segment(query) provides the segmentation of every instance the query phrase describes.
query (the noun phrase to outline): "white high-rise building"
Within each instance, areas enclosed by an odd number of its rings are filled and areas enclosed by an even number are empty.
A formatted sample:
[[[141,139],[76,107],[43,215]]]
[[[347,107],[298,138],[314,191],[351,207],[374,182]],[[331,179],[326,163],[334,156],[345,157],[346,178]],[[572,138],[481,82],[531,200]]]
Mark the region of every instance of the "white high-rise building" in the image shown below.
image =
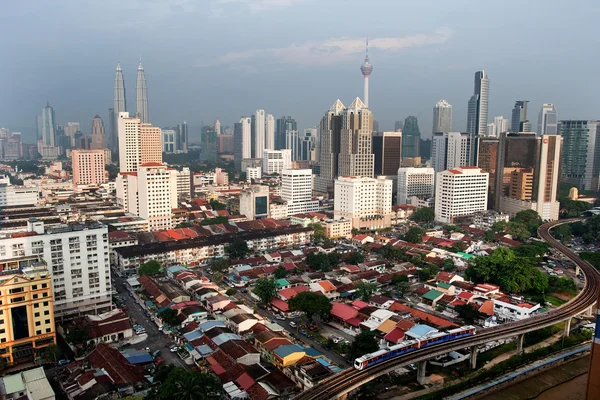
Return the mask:
[[[275,149],[275,119],[273,115],[267,113],[265,121],[265,149],[271,149],[271,150]]]
[[[493,125],[494,129],[492,135],[488,134],[488,136],[499,137],[501,133],[510,131],[509,130],[509,120],[505,118],[502,116],[495,116],[494,119]]]
[[[177,153],[177,133],[175,129],[167,128],[163,128],[161,131],[162,153]]]
[[[339,219],[346,218],[352,220],[352,228],[362,229],[360,228],[379,229],[389,227],[391,223],[393,181],[383,176],[375,178],[349,176],[341,176],[335,181],[334,208],[334,218]]]
[[[477,140],[474,139],[486,135],[487,131],[489,91],[489,82],[487,74],[483,70],[475,72],[474,83],[474,93],[468,103],[467,131],[471,136],[471,148],[470,155],[471,159],[468,165],[476,165],[477,161]]]
[[[288,215],[294,215],[300,213],[317,211],[319,204],[318,200],[312,200],[312,193],[313,179],[312,170],[308,169],[287,169],[282,172],[281,198],[288,203]]]
[[[397,204],[409,204],[411,197],[416,196],[420,198],[427,199],[434,197],[435,171],[433,168],[425,168],[403,167],[398,169],[398,179]]]
[[[294,161],[298,160],[299,156],[299,134],[298,130],[286,130],[285,135],[285,148],[290,150],[292,159]]]
[[[558,118],[557,113],[553,104],[543,104],[543,105],[540,111],[538,119],[538,129],[537,134],[541,136],[546,134],[551,135],[558,134]]]
[[[162,163],[161,128],[155,127],[148,123],[142,123],[139,118],[131,118],[128,112],[123,112],[119,114],[117,124],[118,128],[119,150],[119,160],[120,172],[136,172],[140,164],[149,162]]]
[[[488,193],[489,173],[483,172],[480,168],[473,166],[464,166],[451,169],[437,173],[436,180],[435,213],[435,220],[442,223],[451,224],[455,217],[471,215],[475,212],[487,210]]]
[[[184,167],[182,170],[177,172],[177,199],[186,199],[191,197],[191,177],[192,175],[190,170],[188,167]]]
[[[214,124],[214,129],[216,134],[219,135],[221,134],[221,124],[219,120],[216,120]]]
[[[452,131],[452,106],[445,100],[441,100],[436,103],[433,109],[433,125],[432,132],[448,132]]]
[[[240,206],[240,214],[251,220],[269,217],[269,186],[253,185],[241,191],[239,198]]]
[[[437,172],[469,164],[470,160],[471,140],[471,135],[468,133],[454,132],[435,132],[432,139],[431,160],[433,169]]]
[[[245,159],[250,159],[252,156],[252,118],[248,117],[242,117],[239,122],[234,124],[234,164],[237,170],[242,170],[242,161]]]
[[[372,149],[373,123],[373,115],[362,101],[357,97],[350,106],[342,112],[342,127],[340,137],[340,146],[338,172],[340,176],[349,176],[374,177],[374,155]]]
[[[111,287],[108,233],[108,226],[95,222],[83,224],[75,223],[45,227],[43,221],[31,218],[25,229],[29,235],[12,232],[0,232],[0,261],[18,257],[38,255],[46,262],[52,278],[52,288],[55,319],[72,315],[100,314],[111,309]]]
[[[266,137],[265,127],[266,129],[265,110],[257,110],[253,117],[252,133],[254,137],[254,151],[253,158],[261,159],[263,155],[263,151],[265,148],[266,141],[265,135]]]
[[[6,182],[0,182],[0,207],[32,205],[38,204],[39,198],[38,186],[15,186],[10,184],[6,178]]]
[[[246,170],[246,178],[247,182],[251,182],[253,179],[257,180],[262,178],[261,167],[247,167]]]
[[[273,150],[265,149],[263,153],[262,171],[263,175],[281,174],[283,170],[290,169],[292,165],[291,150],[287,149],[281,150]]]
[[[117,203],[122,205],[125,211],[132,213],[147,220],[150,231],[169,229],[173,228],[172,219],[172,209],[177,207],[179,173],[176,169],[167,168],[166,164],[156,163],[140,164],[137,172],[128,172],[119,174],[116,181],[117,191]]]

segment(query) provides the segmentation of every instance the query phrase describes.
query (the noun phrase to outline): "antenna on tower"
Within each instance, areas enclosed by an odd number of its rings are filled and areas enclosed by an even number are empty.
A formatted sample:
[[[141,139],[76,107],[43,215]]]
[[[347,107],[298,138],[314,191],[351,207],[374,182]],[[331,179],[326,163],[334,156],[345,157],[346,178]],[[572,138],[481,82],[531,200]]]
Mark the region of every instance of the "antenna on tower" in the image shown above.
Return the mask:
[[[366,42],[366,51],[368,57],[368,48],[369,40],[367,35]]]

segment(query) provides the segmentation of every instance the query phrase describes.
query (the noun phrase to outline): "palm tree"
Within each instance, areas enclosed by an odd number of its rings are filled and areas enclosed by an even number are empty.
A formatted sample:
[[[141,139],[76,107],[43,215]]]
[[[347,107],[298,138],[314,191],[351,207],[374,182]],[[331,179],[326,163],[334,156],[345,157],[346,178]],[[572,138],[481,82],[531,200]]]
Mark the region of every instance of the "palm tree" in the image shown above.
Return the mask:
[[[190,375],[185,376],[183,380],[177,383],[177,389],[173,397],[180,400],[203,400],[208,398],[208,394],[206,388],[204,384],[198,375]]]

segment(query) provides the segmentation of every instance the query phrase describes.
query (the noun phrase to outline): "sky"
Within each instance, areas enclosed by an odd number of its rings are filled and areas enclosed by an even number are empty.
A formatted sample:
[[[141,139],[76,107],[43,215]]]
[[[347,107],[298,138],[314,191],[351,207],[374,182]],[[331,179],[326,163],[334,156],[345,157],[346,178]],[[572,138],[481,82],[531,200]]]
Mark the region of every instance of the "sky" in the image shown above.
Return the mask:
[[[297,120],[299,129],[314,127],[337,98],[348,106],[356,96],[363,98],[363,79],[359,68],[365,56],[365,38],[369,38],[369,56],[374,69],[370,79],[369,105],[382,130],[393,130],[394,122],[416,114],[423,137],[431,137],[433,104],[444,98],[453,105],[453,131],[466,130],[467,103],[473,92],[473,73],[484,68],[490,79],[489,121],[499,114],[509,118],[515,100],[530,100],[529,117],[535,128],[542,103],[555,103],[560,119],[600,119],[597,18],[600,2],[589,0],[570,2],[562,0],[451,0],[101,0],[29,0],[2,4],[0,10],[3,39],[0,44],[0,126],[23,132],[28,142],[35,139],[35,119],[47,101],[54,107],[58,124],[79,121],[85,134],[90,132],[92,118],[99,113],[108,129],[108,109],[112,107],[115,65],[120,62],[124,73],[129,111],[135,110],[135,72],[141,55],[147,76],[149,121],[162,128],[186,120],[192,130],[219,119],[222,126],[232,126],[241,117],[262,109],[278,118],[288,114]]]

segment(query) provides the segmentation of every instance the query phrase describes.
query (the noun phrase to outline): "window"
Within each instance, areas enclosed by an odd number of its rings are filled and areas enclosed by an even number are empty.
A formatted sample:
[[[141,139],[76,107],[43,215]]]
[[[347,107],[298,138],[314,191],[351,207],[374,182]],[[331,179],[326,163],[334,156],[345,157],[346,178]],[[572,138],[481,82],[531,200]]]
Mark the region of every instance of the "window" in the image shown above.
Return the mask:
[[[40,330],[36,330],[36,335],[41,335],[42,333],[42,331]]]
[[[41,324],[41,322],[40,321],[36,321],[35,324],[35,326],[40,326]]]
[[[43,303],[44,306],[48,306],[49,305],[49,301],[48,303],[47,301]]]
[[[46,319],[45,322],[46,324],[50,324],[50,319]]]
[[[40,314],[41,313],[38,312],[34,313],[34,317],[36,317],[36,318],[40,316]]]
[[[47,288],[47,284],[45,283],[43,283],[41,287],[43,288]]]
[[[51,328],[46,328],[46,333],[50,333],[51,332]]]

